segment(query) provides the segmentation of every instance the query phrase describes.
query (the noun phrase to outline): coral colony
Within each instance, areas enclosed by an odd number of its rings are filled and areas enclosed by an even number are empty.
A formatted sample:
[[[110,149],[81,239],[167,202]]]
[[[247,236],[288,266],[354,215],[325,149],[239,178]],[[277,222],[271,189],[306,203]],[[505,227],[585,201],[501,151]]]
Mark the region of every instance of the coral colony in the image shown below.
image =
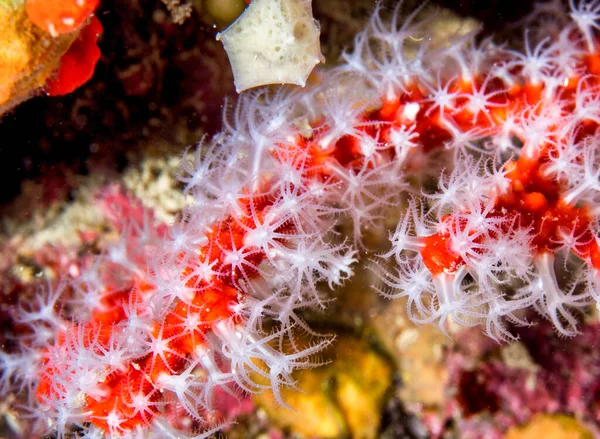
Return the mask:
[[[34,434],[51,433],[63,438],[77,428],[79,438],[203,438],[229,421],[220,414],[220,401],[270,389],[282,405],[281,388],[294,386],[293,371],[318,365],[316,354],[333,340],[314,334],[301,318],[303,308],[327,306],[327,293],[352,276],[354,263],[366,263],[380,278],[377,288],[388,298],[406,297],[409,316],[418,323],[433,323],[446,331],[455,326],[481,326],[488,336],[502,342],[513,338],[512,326],[530,324],[519,311],[533,308],[565,336],[577,335],[581,315],[600,301],[600,151],[600,45],[595,33],[600,27],[600,1],[580,1],[564,12],[553,10],[524,32],[524,50],[512,50],[469,34],[435,47],[427,42],[427,21],[401,20],[397,12],[388,23],[378,10],[337,67],[322,73],[321,82],[303,89],[244,92],[234,110],[227,109],[223,131],[203,143],[182,164],[181,180],[195,201],[173,226],[158,225],[150,213],[118,192],[107,198],[107,211],[121,226],[121,239],[76,276],[65,279],[17,306],[19,338],[12,349],[1,353],[1,391],[26,393],[24,415],[33,421]],[[392,218],[398,219],[387,253],[369,251],[366,234]],[[313,334],[312,343],[302,342],[293,334],[298,330]],[[346,237],[340,232],[341,224],[352,224]]]

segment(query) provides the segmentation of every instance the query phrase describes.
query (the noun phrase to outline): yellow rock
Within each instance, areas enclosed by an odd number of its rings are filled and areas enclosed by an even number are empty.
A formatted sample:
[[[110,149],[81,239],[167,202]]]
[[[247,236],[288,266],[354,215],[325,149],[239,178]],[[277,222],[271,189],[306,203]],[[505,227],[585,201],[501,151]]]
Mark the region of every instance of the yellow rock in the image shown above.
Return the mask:
[[[593,439],[592,433],[581,425],[576,419],[566,415],[559,415],[537,414],[530,422],[523,426],[515,427],[511,428],[504,437],[506,439],[537,439],[541,438],[546,439]]]
[[[76,32],[58,37],[54,39],[46,32],[38,28],[29,21],[25,9],[25,1],[13,1],[0,0],[0,115],[17,104],[31,96],[34,92],[45,84],[47,80],[58,67],[60,58],[76,36]]]
[[[406,299],[387,300],[382,298],[372,289],[371,285],[377,285],[380,280],[369,270],[356,265],[354,278],[343,287],[335,291],[336,302],[331,307],[340,306],[336,311],[336,319],[348,325],[354,320],[359,320],[364,327],[370,328],[376,333],[376,337],[393,359],[401,375],[402,385],[398,394],[404,403],[409,406],[415,405],[434,410],[443,408],[447,399],[449,375],[444,355],[446,348],[452,346],[453,340],[445,335],[434,325],[417,325],[411,322],[407,314]]]
[[[360,339],[342,335],[324,355],[334,361],[325,366],[300,371],[294,375],[301,391],[290,389],[283,390],[283,399],[293,410],[278,405],[271,392],[266,392],[256,397],[256,403],[265,410],[274,424],[282,428],[288,428],[297,434],[311,437],[334,438],[348,436],[367,439],[375,438],[379,424],[385,394],[392,382],[392,368],[385,358],[372,349],[370,345]]]
[[[13,87],[18,80],[21,72],[25,70],[30,61],[27,45],[21,38],[15,38],[17,31],[14,23],[9,22],[7,15],[10,12],[0,6],[0,23],[5,21],[4,27],[0,27],[0,78],[3,78],[0,82],[0,104],[8,101]]]
[[[399,395],[405,404],[410,405],[414,404],[436,409],[443,407],[447,398],[446,394],[449,376],[444,357],[444,351],[445,347],[452,344],[452,340],[442,334],[435,325],[426,325],[418,326],[409,320],[406,310],[406,299],[398,299],[387,303],[385,307],[372,317],[371,322],[377,331],[379,338],[395,360],[402,376],[402,385]]]

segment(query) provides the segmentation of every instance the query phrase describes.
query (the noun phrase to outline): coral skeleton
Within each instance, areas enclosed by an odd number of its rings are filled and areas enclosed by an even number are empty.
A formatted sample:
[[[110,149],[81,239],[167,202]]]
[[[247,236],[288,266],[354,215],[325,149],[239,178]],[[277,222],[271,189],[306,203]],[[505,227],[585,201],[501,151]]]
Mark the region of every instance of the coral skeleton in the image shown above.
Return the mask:
[[[428,20],[417,21],[418,11],[402,21],[398,9],[387,22],[377,8],[367,28],[356,36],[354,47],[344,53],[339,66],[323,72],[321,82],[302,89],[256,90],[242,93],[235,107],[227,106],[223,131],[186,154],[179,175],[185,190],[195,201],[171,227],[158,223],[149,210],[118,192],[105,196],[106,212],[120,228],[121,238],[77,276],[66,277],[16,308],[20,335],[13,348],[0,353],[1,392],[24,392],[34,433],[56,435],[95,438],[205,438],[229,421],[216,404],[223,395],[233,399],[270,389],[283,406],[282,388],[296,388],[293,371],[319,365],[318,354],[333,338],[314,333],[301,317],[305,308],[325,309],[330,298],[327,293],[352,277],[355,263],[369,263],[380,280],[373,286],[388,298],[406,298],[408,314],[415,322],[436,324],[445,332],[451,325],[478,326],[499,342],[516,338],[510,327],[531,324],[521,312],[533,308],[565,337],[577,334],[581,315],[600,302],[600,98],[599,1],[580,1],[538,29],[531,27],[525,32],[522,51],[501,46],[470,33],[437,45],[428,43]],[[398,220],[387,250],[375,255],[369,247],[368,233],[386,227],[392,217]],[[300,342],[295,333],[299,330],[313,335],[310,343]]]

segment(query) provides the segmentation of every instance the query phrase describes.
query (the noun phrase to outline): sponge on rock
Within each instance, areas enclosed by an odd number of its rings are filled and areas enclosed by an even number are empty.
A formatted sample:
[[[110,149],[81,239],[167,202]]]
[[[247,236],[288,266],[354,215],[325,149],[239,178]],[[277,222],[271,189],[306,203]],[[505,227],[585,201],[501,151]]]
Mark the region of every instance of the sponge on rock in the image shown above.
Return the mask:
[[[312,17],[311,0],[253,0],[243,14],[228,28],[217,36],[223,43],[229,57],[233,72],[235,85],[238,92],[261,85],[289,83],[304,86],[308,76],[316,64],[324,61],[320,48],[318,23]]]

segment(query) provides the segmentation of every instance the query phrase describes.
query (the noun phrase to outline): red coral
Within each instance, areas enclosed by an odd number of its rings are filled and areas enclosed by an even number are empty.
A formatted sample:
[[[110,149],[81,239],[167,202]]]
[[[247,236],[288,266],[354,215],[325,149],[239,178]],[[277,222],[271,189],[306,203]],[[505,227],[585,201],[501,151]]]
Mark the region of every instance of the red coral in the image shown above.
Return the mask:
[[[85,83],[92,77],[101,53],[96,43],[103,30],[102,26],[98,19],[94,15],[88,25],[83,28],[79,36],[73,43],[61,59],[59,69],[56,75],[47,82],[45,89],[46,93],[51,96],[64,95],[72,92]]]

